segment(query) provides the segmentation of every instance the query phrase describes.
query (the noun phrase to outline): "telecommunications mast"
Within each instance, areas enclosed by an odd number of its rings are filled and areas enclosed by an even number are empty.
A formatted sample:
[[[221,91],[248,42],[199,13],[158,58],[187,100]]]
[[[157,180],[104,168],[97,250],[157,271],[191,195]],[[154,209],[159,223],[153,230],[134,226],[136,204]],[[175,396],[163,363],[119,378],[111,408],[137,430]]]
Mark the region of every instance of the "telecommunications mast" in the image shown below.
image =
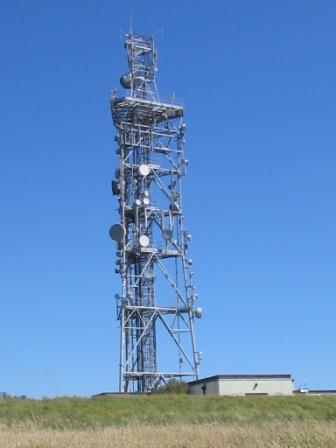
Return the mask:
[[[116,131],[118,165],[112,185],[112,193],[118,197],[119,205],[120,223],[113,225],[110,230],[110,237],[117,242],[116,272],[121,276],[121,294],[116,294],[117,304],[117,315],[120,322],[120,367],[119,392],[144,392],[152,390],[172,379],[198,379],[198,368],[202,353],[195,350],[194,319],[202,317],[202,309],[195,307],[197,296],[190,270],[192,262],[187,253],[191,236],[184,227],[181,184],[188,162],[184,156],[183,150],[186,127],[183,121],[183,107],[172,102],[160,102],[155,81],[157,56],[153,38],[128,33],[125,43],[128,61],[128,73],[121,76],[120,81],[126,93],[120,97],[113,91],[111,101],[111,112]]]

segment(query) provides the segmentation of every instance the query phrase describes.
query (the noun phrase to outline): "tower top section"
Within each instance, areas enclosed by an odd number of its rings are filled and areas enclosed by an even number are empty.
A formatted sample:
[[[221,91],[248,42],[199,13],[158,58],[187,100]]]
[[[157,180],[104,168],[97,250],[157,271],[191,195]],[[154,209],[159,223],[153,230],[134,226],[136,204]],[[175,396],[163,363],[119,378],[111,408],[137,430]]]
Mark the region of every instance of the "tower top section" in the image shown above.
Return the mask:
[[[120,81],[121,85],[126,89],[130,90],[130,97],[143,99],[151,101],[158,101],[158,94],[156,86],[155,77],[157,69],[157,53],[154,44],[154,38],[135,34],[127,34],[124,46],[127,53],[129,72],[121,76]]]
[[[128,65],[128,72],[122,75],[120,79],[121,86],[127,91],[118,98],[115,90],[112,91],[111,104],[111,108],[114,124],[118,127],[137,123],[141,125],[167,124],[167,121],[183,117],[183,106],[175,103],[175,95],[171,95],[170,102],[161,102],[158,95],[155,76],[157,69],[157,53],[154,44],[154,38],[131,33],[126,35],[126,39],[124,45],[127,53]]]

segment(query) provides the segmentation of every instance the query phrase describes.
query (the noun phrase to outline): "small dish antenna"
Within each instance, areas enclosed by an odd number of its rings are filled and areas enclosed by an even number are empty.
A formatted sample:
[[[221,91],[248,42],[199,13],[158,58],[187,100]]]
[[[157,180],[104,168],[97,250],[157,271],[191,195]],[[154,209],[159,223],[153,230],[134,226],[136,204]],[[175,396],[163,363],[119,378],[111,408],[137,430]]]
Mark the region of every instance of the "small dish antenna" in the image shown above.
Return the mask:
[[[149,175],[150,171],[150,170],[149,166],[145,164],[141,164],[138,169],[140,175],[144,176],[145,177]]]
[[[149,239],[148,236],[145,235],[141,235],[139,238],[139,242],[141,247],[148,247],[149,243]]]
[[[195,309],[194,314],[197,319],[201,319],[203,314],[203,309],[199,307]]]
[[[124,238],[125,234],[125,230],[123,226],[120,224],[116,224],[110,227],[109,234],[112,240],[119,242],[121,242]]]
[[[126,89],[130,89],[132,85],[132,78],[130,74],[128,73],[123,75],[122,75],[120,79],[120,83],[122,87]]]
[[[144,273],[144,277],[147,279],[151,279],[154,278],[154,273],[153,269],[152,269],[148,267],[145,271]]]

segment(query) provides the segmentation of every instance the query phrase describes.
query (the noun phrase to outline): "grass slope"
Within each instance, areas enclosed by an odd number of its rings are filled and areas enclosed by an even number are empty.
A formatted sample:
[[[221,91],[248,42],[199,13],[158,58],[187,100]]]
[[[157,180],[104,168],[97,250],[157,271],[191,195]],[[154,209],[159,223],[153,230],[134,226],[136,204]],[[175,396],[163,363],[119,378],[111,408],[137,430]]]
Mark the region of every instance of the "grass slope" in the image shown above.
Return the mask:
[[[325,422],[316,423],[288,424],[289,423],[260,425],[254,424],[243,425],[233,424],[171,425],[160,426],[142,425],[133,425],[115,427],[80,430],[60,430],[32,428],[9,428],[0,430],[0,448],[63,448],[67,447],[76,448],[335,448],[336,434],[336,425]]]
[[[332,423],[336,422],[336,397],[301,396],[281,397],[205,397],[182,395],[155,395],[147,397],[127,397],[93,398],[89,399],[68,397],[51,399],[35,400],[8,399],[0,401],[0,427],[12,427],[32,424],[39,428],[50,429],[82,429],[116,427],[133,424],[149,425],[194,424],[239,424],[246,425],[251,424],[328,422]]]

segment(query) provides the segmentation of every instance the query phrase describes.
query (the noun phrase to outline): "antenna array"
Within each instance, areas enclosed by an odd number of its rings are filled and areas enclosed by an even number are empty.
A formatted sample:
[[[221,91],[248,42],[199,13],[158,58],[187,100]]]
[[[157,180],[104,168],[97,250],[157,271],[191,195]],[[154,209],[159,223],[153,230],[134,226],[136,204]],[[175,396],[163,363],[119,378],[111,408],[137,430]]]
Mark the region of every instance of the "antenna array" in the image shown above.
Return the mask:
[[[112,117],[116,130],[118,165],[112,185],[112,194],[118,197],[120,222],[110,228],[110,237],[117,242],[116,272],[121,276],[121,293],[117,295],[117,315],[120,322],[120,392],[143,392],[150,391],[172,379],[198,378],[201,353],[196,351],[194,331],[194,319],[202,317],[202,309],[196,307],[197,293],[192,281],[191,261],[188,257],[188,246],[192,236],[185,230],[182,200],[182,180],[188,164],[183,151],[186,127],[183,121],[183,106],[171,102],[164,103],[159,100],[156,84],[157,56],[153,38],[128,33],[125,43],[128,61],[128,72],[119,79],[127,93],[119,98],[114,90],[111,100]],[[174,356],[169,349],[174,347]]]

